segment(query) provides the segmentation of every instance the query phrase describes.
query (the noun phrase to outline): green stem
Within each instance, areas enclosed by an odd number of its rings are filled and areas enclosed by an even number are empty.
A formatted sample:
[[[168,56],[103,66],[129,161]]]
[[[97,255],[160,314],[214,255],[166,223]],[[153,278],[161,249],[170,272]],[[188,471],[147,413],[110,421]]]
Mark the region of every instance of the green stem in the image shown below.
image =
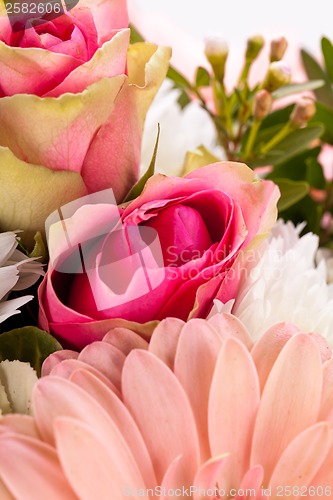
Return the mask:
[[[232,137],[233,133],[233,129],[231,115],[223,81],[221,81],[214,79],[213,89],[214,91],[214,97],[215,105],[218,117],[220,118],[225,127],[228,137]]]
[[[256,138],[262,122],[261,120],[257,120],[255,119],[252,124],[250,130],[249,134],[245,148],[244,154],[244,158],[246,161],[250,155],[252,151],[254,143]]]
[[[238,86],[247,81],[247,80],[249,73],[253,60],[245,60],[245,62],[241,73],[238,80]]]
[[[294,126],[289,120],[282,129],[269,141],[263,146],[262,145],[260,153],[265,154],[269,151],[273,149],[275,145],[279,143],[295,128]]]

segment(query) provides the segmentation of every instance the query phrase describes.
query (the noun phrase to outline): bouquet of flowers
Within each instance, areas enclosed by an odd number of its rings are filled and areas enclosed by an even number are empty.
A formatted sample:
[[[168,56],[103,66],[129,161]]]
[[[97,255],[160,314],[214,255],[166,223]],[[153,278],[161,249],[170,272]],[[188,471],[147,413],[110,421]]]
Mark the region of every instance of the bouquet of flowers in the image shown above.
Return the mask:
[[[179,498],[206,499],[333,498],[333,45],[327,37],[321,39],[323,58],[318,62],[306,49],[300,52],[301,65],[291,69],[283,60],[289,42],[283,37],[268,42],[256,35],[248,40],[239,77],[231,87],[226,79],[229,48],[220,35],[207,38],[204,49],[206,61],[192,76],[170,63],[171,50],[147,41],[139,25],[130,24],[125,0],[95,0],[26,2],[0,1],[0,499],[72,499]],[[264,55],[264,70],[256,71],[256,62]]]

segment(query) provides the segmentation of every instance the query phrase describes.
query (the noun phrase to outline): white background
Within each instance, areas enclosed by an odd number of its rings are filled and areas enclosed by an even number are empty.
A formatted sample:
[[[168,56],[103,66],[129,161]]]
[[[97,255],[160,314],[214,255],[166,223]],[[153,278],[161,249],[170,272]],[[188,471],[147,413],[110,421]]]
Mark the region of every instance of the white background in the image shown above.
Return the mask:
[[[320,59],[320,39],[324,35],[333,40],[333,0],[164,0],[127,0],[131,22],[137,27],[146,40],[162,45],[171,46],[173,50],[172,64],[187,77],[193,78],[196,66],[207,64],[204,54],[204,40],[207,35],[218,34],[224,38],[230,47],[226,73],[226,83],[229,87],[239,73],[242,64],[247,37],[261,33],[268,43],[272,38],[284,35],[288,38],[289,48],[284,59],[293,68],[293,81],[302,81],[299,48],[305,48]],[[256,64],[263,68],[268,59],[269,42]]]
[[[320,36],[325,35],[333,39],[333,0],[129,0],[135,2],[145,13],[153,11],[163,16],[167,16],[171,19],[181,28],[195,36],[202,39],[208,32],[217,32],[222,34],[230,44],[237,43],[248,36],[258,32],[270,37],[280,35],[285,33],[303,46],[318,50]]]

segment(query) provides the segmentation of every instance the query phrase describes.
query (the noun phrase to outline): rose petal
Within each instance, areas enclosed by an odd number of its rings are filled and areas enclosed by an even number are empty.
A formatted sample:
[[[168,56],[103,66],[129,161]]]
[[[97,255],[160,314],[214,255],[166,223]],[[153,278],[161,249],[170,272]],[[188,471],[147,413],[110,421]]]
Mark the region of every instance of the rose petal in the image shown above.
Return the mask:
[[[67,92],[76,93],[82,92],[90,85],[105,77],[111,78],[120,75],[125,74],[126,64],[126,59],[129,41],[129,30],[122,30],[115,35],[112,40],[104,44],[94,55],[91,60],[74,70],[56,87],[46,94],[47,97],[57,97]]]
[[[113,31],[127,27],[129,23],[127,9],[126,0],[80,0],[79,5],[74,8],[71,12],[73,16],[77,15],[76,13],[80,8],[85,7],[92,13],[97,31],[99,44],[100,46],[112,38]]]
[[[54,172],[42,166],[28,164],[14,156],[9,149],[0,147],[0,224],[2,231],[19,228],[24,231],[21,236],[22,241],[28,245],[33,245],[33,237],[38,229],[44,234],[45,228],[45,220],[54,210],[72,200],[88,194],[81,177],[77,173],[64,171]],[[22,193],[29,193],[29,202],[25,203]]]
[[[42,96],[53,88],[61,83],[72,71],[80,65],[80,61],[69,55],[55,53],[36,48],[21,48],[11,47],[0,41],[0,72],[1,76],[0,97],[8,96],[12,96],[16,94],[32,94]]]
[[[39,164],[54,170],[68,170],[80,173],[82,165],[92,140],[98,130],[109,118],[112,113],[115,99],[124,82],[125,77],[121,76],[111,79],[103,79],[92,85],[82,93],[74,95],[68,94],[62,95],[59,99],[47,98],[39,98],[26,95],[16,95],[12,97],[5,98],[0,101],[0,142],[2,146],[9,147],[16,156],[32,164]],[[104,167],[110,172],[110,164]],[[19,127],[20,134],[15,133]]]
[[[102,126],[95,137],[83,164],[82,174],[85,182],[91,192],[99,191],[111,185],[115,193],[117,201],[122,201],[137,179],[140,160],[140,154],[141,136],[145,117],[150,104],[165,76],[170,58],[170,50],[147,44],[135,44],[130,46],[128,56],[128,79],[117,97],[114,109],[108,123]],[[126,146],[131,143],[130,149]]]

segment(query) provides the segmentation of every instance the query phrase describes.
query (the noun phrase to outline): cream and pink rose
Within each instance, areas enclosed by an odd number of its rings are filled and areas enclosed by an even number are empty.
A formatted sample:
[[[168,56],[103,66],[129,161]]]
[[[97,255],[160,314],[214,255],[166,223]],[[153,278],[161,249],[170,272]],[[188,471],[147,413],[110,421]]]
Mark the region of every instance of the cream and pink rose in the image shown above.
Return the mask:
[[[128,17],[125,0],[81,0],[74,9],[50,21],[35,27],[30,19],[22,32],[13,32],[2,1],[0,0],[0,230],[24,229],[26,241],[30,241],[35,231],[43,228],[45,218],[54,210],[67,202],[92,192],[112,187],[120,202],[138,178],[142,129],[147,110],[166,73],[171,50],[148,44],[129,45]]]
[[[104,236],[96,256],[93,272],[93,292],[87,274],[62,274],[50,266],[47,275],[39,289],[40,305],[40,326],[50,331],[63,343],[79,348],[95,340],[101,340],[107,331],[116,327],[127,327],[148,338],[158,320],[168,317],[177,317],[185,320],[191,317],[207,317],[215,298],[225,302],[235,297],[240,274],[234,270],[243,260],[244,256],[267,235],[276,219],[276,205],[279,195],[278,188],[270,181],[257,180],[252,170],[243,164],[224,162],[197,169],[183,178],[155,175],[147,183],[141,195],[133,201],[119,207],[122,230],[117,235],[114,229]],[[136,292],[147,285],[143,276],[141,282],[136,274],[122,292],[128,300],[119,301],[107,286],[101,271],[103,264],[116,246],[119,263],[130,256],[136,257],[131,249],[129,234],[134,228],[148,228],[157,232],[163,253],[164,278],[156,288],[140,295]],[[115,213],[97,204],[77,210],[71,230],[77,242],[86,241],[96,235],[96,228],[106,226]],[[108,305],[101,310],[96,305],[96,293]],[[63,261],[71,257],[63,253]]]

